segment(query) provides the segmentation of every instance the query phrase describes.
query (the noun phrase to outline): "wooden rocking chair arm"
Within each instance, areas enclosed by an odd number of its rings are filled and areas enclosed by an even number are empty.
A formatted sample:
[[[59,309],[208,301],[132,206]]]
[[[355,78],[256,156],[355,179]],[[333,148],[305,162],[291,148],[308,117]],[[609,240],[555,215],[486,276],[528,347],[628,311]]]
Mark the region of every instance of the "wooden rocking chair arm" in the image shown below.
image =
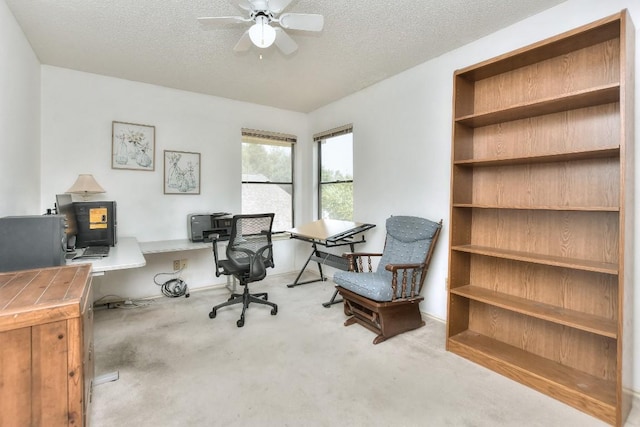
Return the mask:
[[[348,267],[349,271],[358,272],[363,272],[367,270],[370,272],[373,271],[373,267],[372,260],[373,257],[380,257],[383,255],[381,253],[361,252],[347,252],[342,254],[342,257],[348,259]]]
[[[398,270],[411,269],[421,269],[425,266],[424,262],[419,264],[387,264],[385,267],[386,270],[394,273],[398,271]]]
[[[353,258],[369,256],[370,257],[378,256],[378,257],[382,256],[382,253],[378,253],[360,252],[346,252],[342,254],[342,257],[347,258]]]

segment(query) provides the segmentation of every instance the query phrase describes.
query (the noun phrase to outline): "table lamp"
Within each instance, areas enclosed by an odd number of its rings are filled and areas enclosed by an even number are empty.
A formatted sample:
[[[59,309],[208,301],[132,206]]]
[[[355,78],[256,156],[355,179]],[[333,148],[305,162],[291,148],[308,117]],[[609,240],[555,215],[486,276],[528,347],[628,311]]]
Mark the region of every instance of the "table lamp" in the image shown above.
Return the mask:
[[[67,191],[67,193],[78,194],[82,196],[84,201],[91,195],[106,192],[97,182],[94,177],[90,174],[80,174],[75,182]]]

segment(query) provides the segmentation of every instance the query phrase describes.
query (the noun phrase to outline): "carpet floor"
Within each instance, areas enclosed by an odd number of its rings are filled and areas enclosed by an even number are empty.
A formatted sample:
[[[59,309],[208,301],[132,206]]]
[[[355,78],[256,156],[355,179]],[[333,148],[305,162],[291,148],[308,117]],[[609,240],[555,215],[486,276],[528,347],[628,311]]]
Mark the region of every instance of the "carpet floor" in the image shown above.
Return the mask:
[[[322,306],[333,294],[333,282],[317,282],[293,288],[286,287],[296,276],[292,275],[267,276],[265,281],[249,286],[253,292],[269,292],[269,300],[279,304],[278,315],[272,316],[268,307],[254,304],[247,310],[244,328],[235,326],[240,314],[240,305],[220,309],[215,319],[209,319],[210,307],[226,300],[229,292],[224,288],[193,292],[189,298],[162,298],[140,302],[138,307],[96,311],[94,334],[96,376],[118,370],[119,380],[96,385],[93,389],[91,423],[94,427],[113,426],[515,426],[604,426],[597,419],[444,350],[445,324],[429,318],[425,327],[398,336],[378,345],[371,344],[375,334],[359,325],[343,326],[345,318],[341,304],[326,308]],[[640,415],[636,404],[626,426],[639,426]]]

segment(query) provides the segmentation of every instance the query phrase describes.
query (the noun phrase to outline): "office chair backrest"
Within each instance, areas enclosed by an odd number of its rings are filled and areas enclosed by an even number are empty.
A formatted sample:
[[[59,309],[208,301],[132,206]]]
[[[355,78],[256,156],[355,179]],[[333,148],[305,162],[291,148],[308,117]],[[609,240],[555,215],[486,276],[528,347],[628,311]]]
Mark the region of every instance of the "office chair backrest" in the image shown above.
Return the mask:
[[[263,279],[266,275],[266,268],[274,266],[273,260],[272,241],[271,236],[274,213],[268,213],[264,214],[258,214],[236,215],[233,218],[230,236],[226,251],[227,259],[240,269],[245,269],[249,270],[249,281],[255,281]]]

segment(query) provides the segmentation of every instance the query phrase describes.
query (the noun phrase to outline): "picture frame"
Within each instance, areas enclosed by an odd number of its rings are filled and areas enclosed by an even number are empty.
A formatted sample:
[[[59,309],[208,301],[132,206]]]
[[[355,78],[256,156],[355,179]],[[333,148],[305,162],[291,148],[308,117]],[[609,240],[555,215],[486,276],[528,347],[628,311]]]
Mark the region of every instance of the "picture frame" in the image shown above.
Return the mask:
[[[164,194],[195,195],[200,194],[201,163],[200,161],[201,157],[200,153],[169,150],[164,150]]]
[[[112,169],[122,169],[146,171],[155,171],[155,126],[115,121],[112,121],[112,160],[111,165]]]

